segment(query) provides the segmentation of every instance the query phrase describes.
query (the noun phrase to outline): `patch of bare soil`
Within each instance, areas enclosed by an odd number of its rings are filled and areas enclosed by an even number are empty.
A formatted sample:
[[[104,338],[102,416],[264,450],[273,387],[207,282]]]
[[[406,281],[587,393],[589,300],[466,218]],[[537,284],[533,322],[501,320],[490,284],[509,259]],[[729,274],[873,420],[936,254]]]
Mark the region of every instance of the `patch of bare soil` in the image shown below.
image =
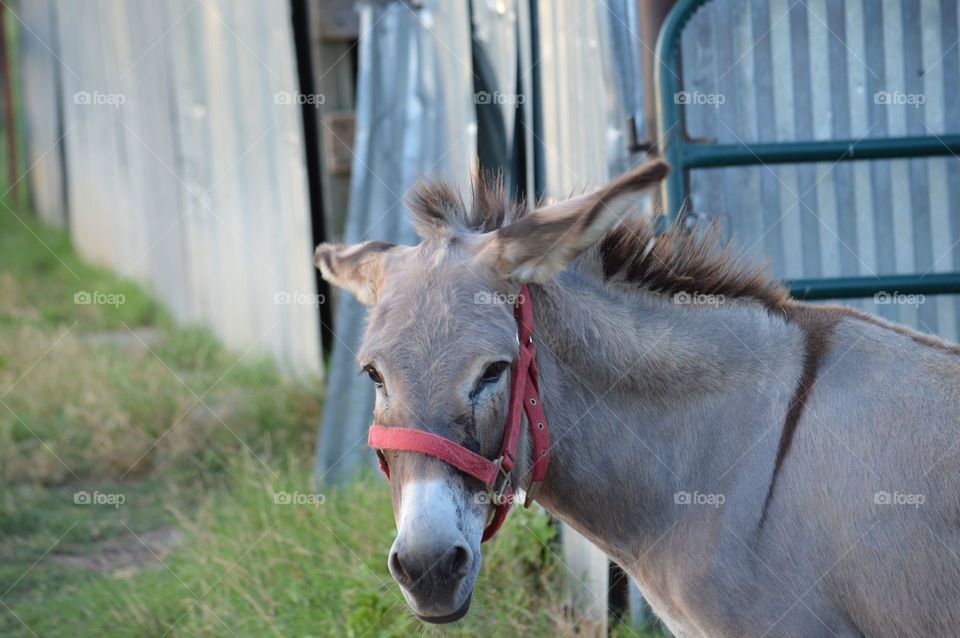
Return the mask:
[[[165,526],[136,535],[131,532],[121,537],[111,539],[90,545],[88,551],[82,554],[51,554],[49,559],[60,564],[88,569],[122,578],[130,577],[141,569],[160,564],[173,549],[183,541],[183,533],[173,526]]]

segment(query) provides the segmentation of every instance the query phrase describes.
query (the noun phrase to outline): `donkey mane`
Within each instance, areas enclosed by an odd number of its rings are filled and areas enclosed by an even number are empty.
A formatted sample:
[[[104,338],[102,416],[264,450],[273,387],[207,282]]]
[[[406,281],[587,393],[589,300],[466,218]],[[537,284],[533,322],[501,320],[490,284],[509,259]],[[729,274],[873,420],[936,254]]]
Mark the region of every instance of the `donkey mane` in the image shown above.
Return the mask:
[[[718,295],[757,301],[771,311],[783,314],[791,300],[787,291],[778,281],[771,279],[764,264],[753,263],[739,256],[730,244],[723,242],[716,226],[694,233],[675,223],[664,231],[658,228],[656,216],[645,215],[640,217],[627,217],[606,233],[601,240],[577,259],[577,265],[600,264],[600,278],[612,284],[625,284],[652,292],[668,295],[679,293]],[[471,206],[467,206],[459,192],[445,181],[420,181],[407,197],[407,205],[413,214],[412,222],[420,238],[490,232],[504,227],[523,217],[529,209],[523,201],[510,201],[505,192],[502,175],[475,173],[471,181]]]

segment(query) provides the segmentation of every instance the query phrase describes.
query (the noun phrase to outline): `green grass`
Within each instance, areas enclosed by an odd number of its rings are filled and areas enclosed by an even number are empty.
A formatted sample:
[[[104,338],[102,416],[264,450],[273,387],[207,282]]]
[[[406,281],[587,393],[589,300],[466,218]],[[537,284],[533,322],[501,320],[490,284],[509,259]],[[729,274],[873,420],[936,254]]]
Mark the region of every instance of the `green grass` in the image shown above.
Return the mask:
[[[279,492],[311,492],[309,473],[293,458],[277,463],[271,472],[245,453],[232,462],[215,486],[201,487],[189,494],[168,488],[158,491],[133,487],[122,507],[92,517],[63,492],[46,498],[41,524],[45,530],[18,564],[4,566],[4,580],[29,566],[29,559],[82,516],[62,545],[74,552],[124,519],[138,534],[168,518],[184,529],[188,541],[158,566],[124,577],[40,565],[18,584],[7,604],[40,636],[159,636],[173,626],[172,636],[396,636],[441,632],[423,627],[409,612],[386,567],[385,554],[392,541],[393,524],[388,492],[380,481],[369,477],[347,487],[325,493],[322,505],[277,505],[274,495]],[[544,515],[523,511],[512,516],[499,540],[488,549],[474,607],[467,619],[444,634],[475,635],[495,630],[513,635],[551,635],[555,622],[548,610],[560,608],[556,586],[557,567],[545,547],[556,533]],[[22,629],[16,618],[0,614],[0,635]],[[164,515],[158,517],[158,501],[164,503]]]
[[[322,405],[319,381],[286,381],[268,361],[248,355],[242,359],[224,349],[203,327],[175,328],[162,308],[137,285],[90,265],[75,255],[64,233],[53,231],[0,207],[0,388],[7,388],[0,411],[0,478],[13,482],[26,480],[54,484],[91,477],[126,478],[187,469],[198,471],[218,470],[229,456],[248,447],[261,454],[273,449],[303,448],[312,441]],[[74,295],[95,294],[123,303],[77,303]]]
[[[6,201],[0,208],[0,318],[4,325],[29,324],[47,327],[51,324],[78,322],[82,329],[99,330],[166,323],[166,317],[161,307],[132,281],[120,279],[105,269],[96,267],[78,257],[71,247],[67,233],[44,226],[24,212],[16,212],[10,201]],[[104,304],[77,305],[74,296],[86,292],[122,295],[124,303],[115,306]]]
[[[290,380],[267,361],[228,352],[202,327],[175,327],[161,306],[139,287],[76,256],[65,235],[0,207],[0,636],[280,636],[524,635],[547,636],[565,632],[574,623],[562,597],[563,567],[554,555],[554,528],[545,514],[516,509],[496,541],[484,547],[484,565],[469,616],[450,628],[424,626],[411,615],[387,569],[385,556],[396,530],[384,481],[368,476],[349,486],[325,492],[321,506],[275,504],[276,492],[311,492],[310,459],[323,402],[318,380]],[[148,557],[137,539],[175,532],[182,540]],[[122,304],[76,304],[73,296],[81,291],[123,295]],[[123,496],[120,505],[76,503],[77,493]],[[617,636],[657,636],[620,627]]]

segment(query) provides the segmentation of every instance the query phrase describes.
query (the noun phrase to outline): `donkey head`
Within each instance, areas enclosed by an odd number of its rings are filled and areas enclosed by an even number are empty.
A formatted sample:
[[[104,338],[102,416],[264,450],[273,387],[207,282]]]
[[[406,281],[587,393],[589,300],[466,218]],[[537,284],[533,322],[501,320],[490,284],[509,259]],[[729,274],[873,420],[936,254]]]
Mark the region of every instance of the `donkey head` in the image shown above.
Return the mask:
[[[326,280],[351,292],[369,308],[368,327],[357,359],[376,388],[375,422],[381,425],[426,430],[493,460],[499,452],[507,409],[511,365],[518,352],[517,325],[512,312],[515,298],[523,283],[545,282],[608,232],[641,191],[658,183],[668,171],[663,162],[651,161],[598,191],[525,214],[506,205],[502,192],[478,185],[470,211],[447,186],[422,186],[409,201],[422,242],[412,247],[372,241],[355,245],[323,244],[317,248],[315,262]],[[423,620],[436,623],[456,621],[468,611],[472,590],[481,565],[480,544],[483,531],[493,509],[480,482],[435,458],[414,452],[384,451],[384,459],[390,471],[393,508],[398,532],[388,557],[389,568],[413,611]],[[524,490],[531,462],[526,441],[522,441],[513,476],[515,490]]]

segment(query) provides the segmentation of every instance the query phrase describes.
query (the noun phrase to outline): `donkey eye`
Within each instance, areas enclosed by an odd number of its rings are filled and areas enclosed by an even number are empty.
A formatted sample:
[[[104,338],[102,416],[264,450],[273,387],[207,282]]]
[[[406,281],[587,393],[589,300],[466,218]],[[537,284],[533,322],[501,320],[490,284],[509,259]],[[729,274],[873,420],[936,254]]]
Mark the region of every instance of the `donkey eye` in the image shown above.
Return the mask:
[[[365,372],[373,383],[379,388],[383,388],[383,380],[379,372],[372,365],[368,365],[363,368],[363,372]]]
[[[503,361],[498,361],[487,366],[478,382],[478,389],[486,385],[494,383],[499,380],[503,373],[509,367],[509,362]]]

